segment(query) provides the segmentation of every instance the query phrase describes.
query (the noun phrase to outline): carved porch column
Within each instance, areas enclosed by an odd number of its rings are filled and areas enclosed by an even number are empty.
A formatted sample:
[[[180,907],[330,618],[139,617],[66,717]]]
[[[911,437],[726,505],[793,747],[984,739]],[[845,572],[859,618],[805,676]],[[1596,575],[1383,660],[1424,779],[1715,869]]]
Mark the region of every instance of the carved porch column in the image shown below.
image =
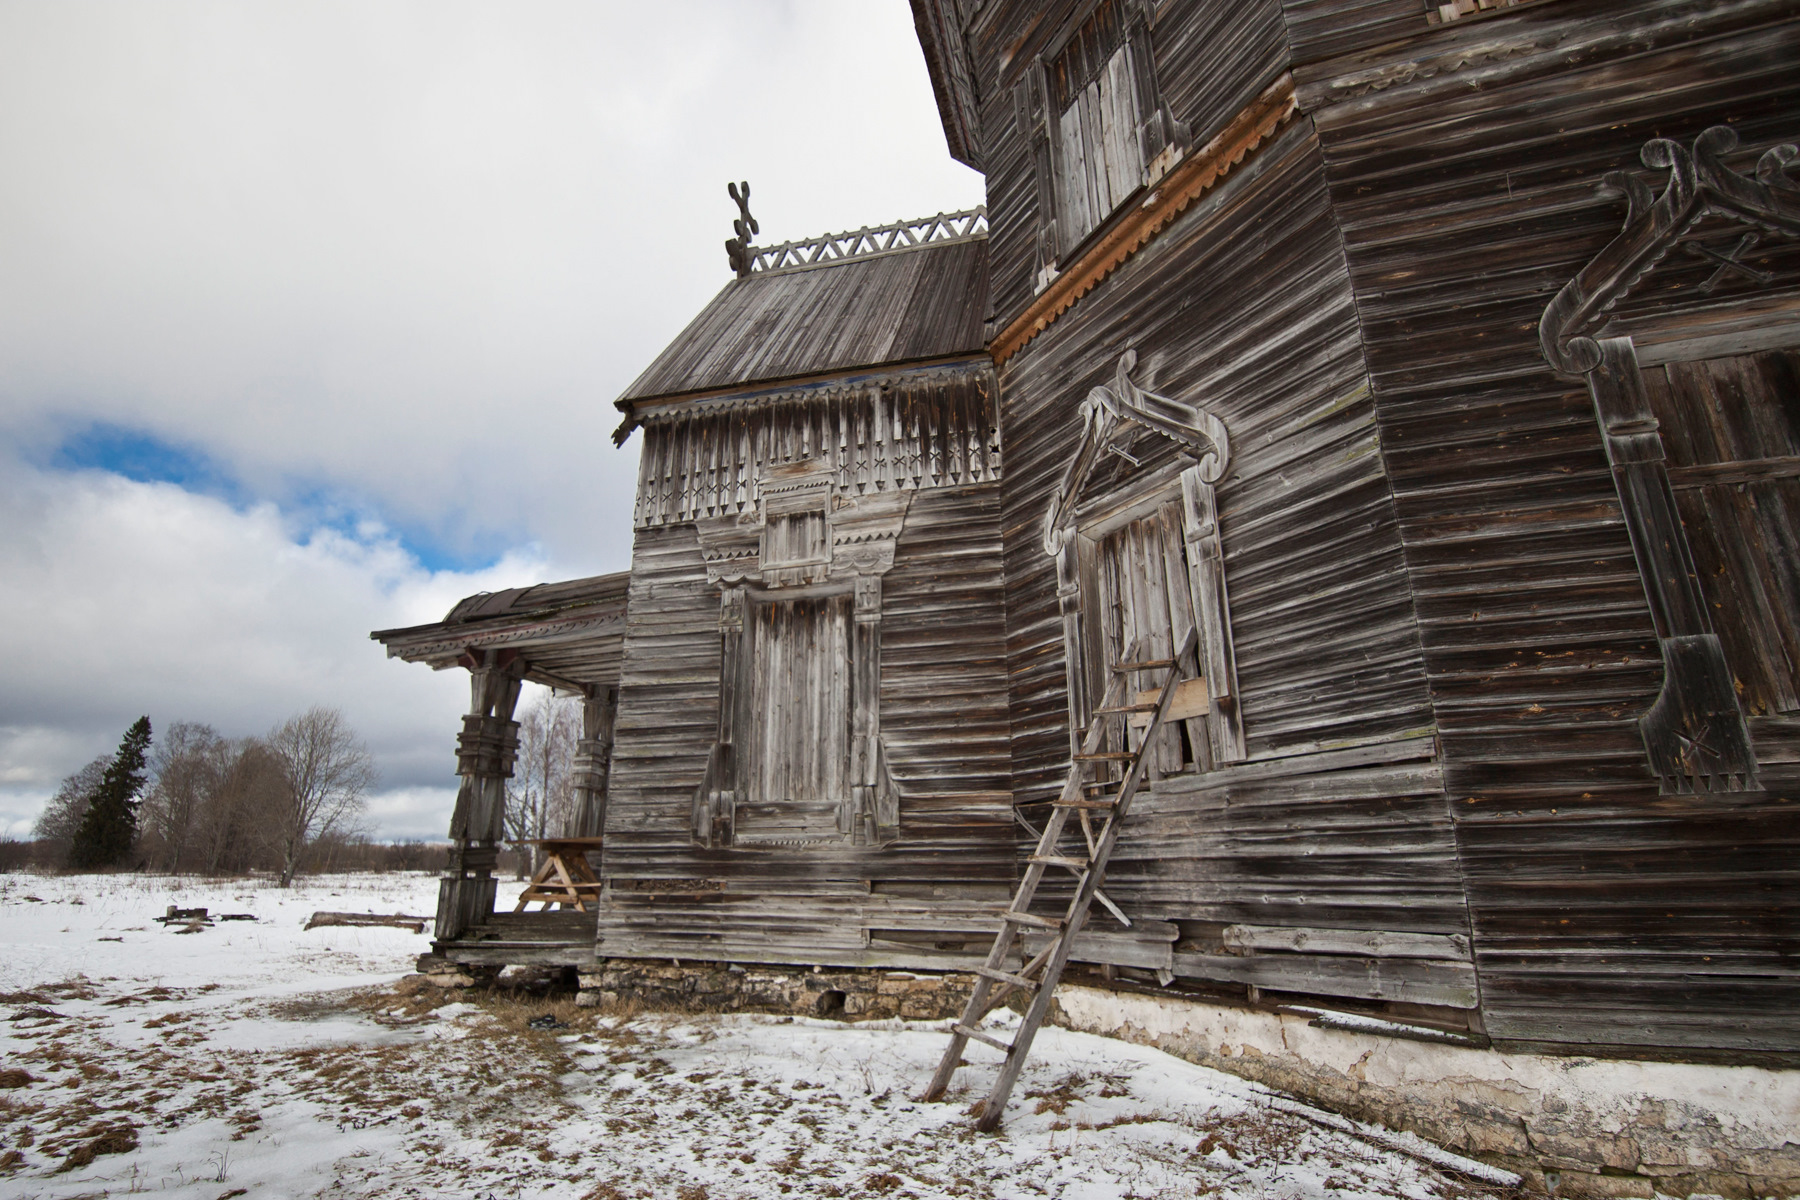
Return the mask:
[[[575,803],[565,836],[579,838],[604,836],[607,794],[618,694],[616,688],[597,688],[583,700],[583,735],[577,744],[573,763]]]
[[[458,739],[458,773],[462,778],[450,828],[451,846],[447,876],[441,880],[435,935],[438,941],[453,940],[493,911],[496,887],[492,874],[502,839],[506,782],[511,776],[518,745],[518,723],[512,719],[526,663],[513,652],[490,650],[463,656],[471,672],[471,708]]]

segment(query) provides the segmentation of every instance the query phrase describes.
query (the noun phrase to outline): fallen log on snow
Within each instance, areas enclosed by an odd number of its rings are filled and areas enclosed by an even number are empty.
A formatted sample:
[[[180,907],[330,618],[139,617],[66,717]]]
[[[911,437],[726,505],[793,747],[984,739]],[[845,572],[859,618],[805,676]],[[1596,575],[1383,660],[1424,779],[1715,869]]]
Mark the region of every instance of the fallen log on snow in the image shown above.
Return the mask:
[[[424,933],[425,924],[433,918],[398,913],[388,914],[329,912],[321,911],[313,914],[304,928],[308,930],[323,926],[387,926],[407,929],[416,934]]]

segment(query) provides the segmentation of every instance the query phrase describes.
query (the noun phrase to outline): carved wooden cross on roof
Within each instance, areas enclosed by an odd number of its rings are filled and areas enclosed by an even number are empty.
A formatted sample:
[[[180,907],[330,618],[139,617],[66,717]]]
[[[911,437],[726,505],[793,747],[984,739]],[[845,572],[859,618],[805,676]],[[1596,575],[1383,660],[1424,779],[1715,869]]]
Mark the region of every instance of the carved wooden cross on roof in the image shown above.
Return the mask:
[[[738,206],[741,215],[733,223],[735,237],[724,242],[730,264],[740,279],[751,275],[754,256],[751,251],[751,240],[759,231],[759,227],[749,208],[750,186],[746,180],[740,184],[728,183],[728,193]]]

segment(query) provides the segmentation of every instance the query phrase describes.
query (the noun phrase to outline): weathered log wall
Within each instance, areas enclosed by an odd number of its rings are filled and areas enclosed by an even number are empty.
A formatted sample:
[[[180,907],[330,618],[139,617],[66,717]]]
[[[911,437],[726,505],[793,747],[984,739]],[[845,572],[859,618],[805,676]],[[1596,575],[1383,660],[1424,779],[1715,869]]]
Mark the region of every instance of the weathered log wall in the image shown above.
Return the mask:
[[[1008,362],[1002,374],[1003,427],[1007,429],[1006,530],[1016,798],[1031,812],[1060,786],[1068,767],[1064,667],[1054,568],[1038,536],[1050,491],[1080,437],[1075,407],[1126,347],[1136,348],[1142,386],[1201,405],[1230,428],[1233,462],[1216,489],[1248,762],[1205,775],[1170,777],[1136,808],[1108,872],[1108,892],[1133,919],[1177,923],[1182,939],[1162,965],[1218,977],[1220,965],[1190,957],[1218,950],[1218,930],[1234,922],[1444,934],[1467,933],[1448,814],[1437,767],[1423,663],[1339,236],[1328,206],[1322,159],[1311,129],[1301,121],[1250,160]],[[1098,491],[1157,477],[1173,444],[1141,442],[1142,466],[1113,462]],[[1369,995],[1365,984],[1319,968],[1312,991]],[[1428,1002],[1473,1004],[1473,980],[1459,963],[1455,988],[1431,992]],[[1096,930],[1117,930],[1096,913]]]
[[[1297,69],[1303,108],[1313,108],[1348,256],[1421,626],[1470,905],[1487,1028],[1497,1037],[1546,1042],[1797,1051],[1800,825],[1792,744],[1766,722],[1758,747],[1765,793],[1703,798],[1659,795],[1634,722],[1655,696],[1664,672],[1587,388],[1550,371],[1535,332],[1549,297],[1618,232],[1625,206],[1595,193],[1602,174],[1619,168],[1648,176],[1637,153],[1654,136],[1689,142],[1709,125],[1728,124],[1756,151],[1800,134],[1800,22],[1793,4],[1609,4],[1572,2],[1525,7],[1451,31]],[[1356,6],[1288,5],[1318,30]],[[1791,278],[1764,290],[1740,278],[1720,290],[1769,304]],[[1306,48],[1353,49],[1357,38],[1307,34]]]
[[[988,285],[996,328],[1003,326],[1032,300],[1041,264],[1037,249],[1040,212],[1038,172],[1026,123],[1031,119],[1018,92],[1021,77],[1043,56],[1054,51],[1073,25],[1093,5],[1086,0],[1055,0],[1046,4],[988,3],[977,15],[968,39],[978,79],[990,225]],[[1286,57],[1281,14],[1275,0],[1189,0],[1159,7],[1151,37],[1162,98],[1193,144],[1201,145],[1220,130],[1282,70]]]

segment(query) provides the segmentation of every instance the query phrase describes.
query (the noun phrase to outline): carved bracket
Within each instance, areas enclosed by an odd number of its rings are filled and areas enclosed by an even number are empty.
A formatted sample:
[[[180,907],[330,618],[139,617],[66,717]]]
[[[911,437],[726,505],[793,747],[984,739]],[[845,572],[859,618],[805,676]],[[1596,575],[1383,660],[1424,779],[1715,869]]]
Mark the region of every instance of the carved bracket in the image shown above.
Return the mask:
[[[1603,195],[1623,195],[1629,204],[1623,230],[1564,286],[1547,307],[1540,321],[1540,343],[1547,361],[1564,374],[1585,375],[1600,365],[1600,349],[1596,337],[1616,306],[1708,215],[1723,217],[1760,231],[1790,238],[1800,236],[1800,184],[1788,172],[1800,154],[1793,144],[1776,145],[1761,156],[1752,179],[1726,166],[1722,157],[1737,147],[1737,134],[1727,126],[1712,126],[1696,138],[1691,152],[1672,140],[1654,139],[1645,144],[1640,155],[1645,165],[1669,171],[1662,194],[1657,197],[1643,180],[1626,172],[1610,172],[1602,178]]]

